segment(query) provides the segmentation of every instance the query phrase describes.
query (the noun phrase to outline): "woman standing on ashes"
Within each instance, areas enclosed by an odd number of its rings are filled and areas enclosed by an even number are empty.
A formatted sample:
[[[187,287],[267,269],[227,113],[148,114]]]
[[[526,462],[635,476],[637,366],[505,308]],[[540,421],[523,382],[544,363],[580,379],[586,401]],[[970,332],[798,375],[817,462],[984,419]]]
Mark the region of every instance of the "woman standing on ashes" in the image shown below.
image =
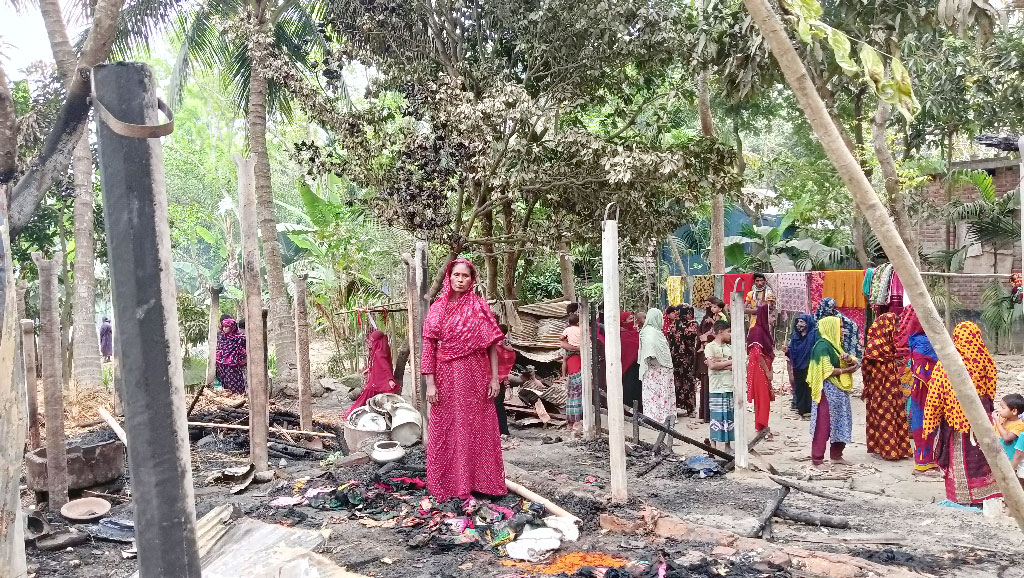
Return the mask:
[[[401,394],[401,387],[394,378],[392,361],[389,340],[386,334],[379,330],[373,330],[368,337],[368,364],[364,373],[366,380],[362,392],[344,416],[347,418],[356,409],[365,405],[375,395],[386,393]]]
[[[473,494],[502,495],[507,494],[498,423],[493,399],[499,394],[498,344],[505,338],[486,302],[472,291],[478,272],[468,260],[458,259],[448,265],[441,295],[431,306],[424,322],[422,368],[427,384],[427,398],[430,403],[430,432],[427,450],[427,482],[430,493],[437,500],[444,501],[453,497],[468,498]]]
[[[802,314],[797,317],[789,343],[783,350],[788,359],[790,368],[790,376],[793,392],[793,408],[802,419],[809,419],[811,414],[811,406],[810,388],[807,378],[809,362],[812,350],[818,339],[817,326],[815,319],[810,314]]]
[[[662,330],[664,316],[660,310],[653,308],[646,313],[644,325],[640,333],[639,357],[644,413],[653,420],[668,425],[675,419],[676,405],[672,356],[668,340]]]
[[[244,394],[246,390],[246,365],[247,359],[246,336],[240,332],[236,320],[228,316],[223,319],[221,325],[221,332],[217,337],[216,360],[216,379],[230,392],[236,394]]]

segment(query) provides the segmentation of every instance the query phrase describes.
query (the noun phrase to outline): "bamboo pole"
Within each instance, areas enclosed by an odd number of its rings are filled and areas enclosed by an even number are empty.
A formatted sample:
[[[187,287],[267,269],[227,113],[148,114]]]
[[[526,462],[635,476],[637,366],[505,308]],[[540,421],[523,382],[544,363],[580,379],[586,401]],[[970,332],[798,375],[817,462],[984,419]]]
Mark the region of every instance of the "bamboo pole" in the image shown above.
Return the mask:
[[[744,469],[748,467],[747,421],[746,402],[747,381],[746,372],[747,361],[746,340],[746,326],[744,314],[744,296],[738,291],[739,279],[736,287],[731,288],[725,287],[726,291],[732,291],[730,299],[730,309],[732,341],[731,349],[732,353],[733,394],[734,416],[734,428],[735,440],[733,444],[736,468]]]
[[[260,267],[261,263],[258,244],[254,169],[255,163],[252,158],[244,158],[238,154],[234,154],[238,177],[239,210],[243,259],[242,274],[245,303],[248,390],[250,414],[250,459],[256,466],[257,471],[266,471],[269,466],[268,445],[269,393],[266,369],[265,326],[261,287]]]
[[[922,277],[887,211],[852,153],[843,142],[839,130],[831,119],[781,21],[766,0],[744,0],[744,4],[763,35],[817,137],[894,266],[918,314],[919,319],[950,379],[956,398],[963,408],[973,433],[989,464],[1004,496],[1005,502],[1019,527],[1024,531],[1024,493],[995,433],[964,364],[929,295]]]
[[[294,297],[295,301],[294,314],[294,319],[296,335],[298,386],[300,429],[305,430],[312,430],[312,412],[310,362],[309,352],[310,344],[310,338],[307,308],[307,279],[304,275],[294,277]]]
[[[40,329],[42,372],[44,392],[44,414],[46,438],[48,504],[52,511],[56,511],[68,501],[68,493],[66,443],[64,426],[63,379],[63,366],[57,282],[57,262],[64,257],[58,252],[53,259],[43,259],[42,253],[36,252],[31,255],[39,270],[40,314]]]
[[[612,499],[617,502],[625,502],[628,496],[627,492],[622,377],[621,347],[620,334],[615,330],[610,330],[605,332],[606,377],[608,397],[608,422],[611,478],[610,482]],[[603,258],[602,272],[605,320],[618,319],[620,315],[619,284],[618,225],[616,219],[606,219],[603,224],[602,254]]]

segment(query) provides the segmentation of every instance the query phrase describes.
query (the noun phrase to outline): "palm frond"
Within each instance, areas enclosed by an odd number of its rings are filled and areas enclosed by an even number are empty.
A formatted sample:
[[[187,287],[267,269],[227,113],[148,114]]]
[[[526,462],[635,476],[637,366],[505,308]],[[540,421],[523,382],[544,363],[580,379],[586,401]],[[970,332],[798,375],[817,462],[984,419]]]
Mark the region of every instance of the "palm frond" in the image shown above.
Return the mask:
[[[990,218],[971,222],[968,225],[968,229],[978,242],[999,245],[1008,245],[1020,240],[1021,236],[1021,224],[1015,217],[1003,215],[995,215]]]
[[[111,50],[111,60],[129,60],[149,53],[151,42],[163,34],[173,30],[177,15],[183,11],[187,4],[186,0],[129,0],[121,10],[118,24]]]
[[[179,16],[174,25],[180,45],[171,74],[168,96],[172,107],[181,102],[183,87],[197,67],[213,69],[226,51],[227,45],[216,25],[217,14],[211,10],[201,9],[192,13]]]
[[[971,185],[978,189],[981,200],[991,203],[996,202],[996,191],[992,176],[983,170],[966,170],[962,169],[953,171],[949,176],[955,186]]]

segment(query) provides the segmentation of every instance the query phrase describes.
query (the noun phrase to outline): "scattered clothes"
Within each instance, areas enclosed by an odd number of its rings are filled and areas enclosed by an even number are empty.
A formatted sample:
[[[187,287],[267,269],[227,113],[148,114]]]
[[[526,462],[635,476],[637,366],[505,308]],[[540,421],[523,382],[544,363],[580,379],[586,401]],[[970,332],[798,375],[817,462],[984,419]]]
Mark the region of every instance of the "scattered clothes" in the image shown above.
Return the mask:
[[[683,461],[682,467],[684,474],[688,477],[697,477],[701,479],[716,477],[724,475],[724,471],[716,460],[705,456],[692,456]]]
[[[551,469],[544,472],[554,480],[559,481],[572,481],[597,488],[602,490],[606,485],[606,481],[598,476],[569,472],[561,472]]]
[[[969,505],[965,505],[954,502],[948,499],[937,502],[937,505],[951,508],[970,511],[978,513],[982,513],[982,508]]]
[[[275,499],[269,503],[270,506],[275,507],[288,507],[297,505],[305,501],[305,496],[283,496]]]
[[[518,539],[505,545],[506,554],[511,558],[531,562],[540,562],[550,556],[552,552],[561,546],[561,533],[554,529],[545,527],[524,532]]]

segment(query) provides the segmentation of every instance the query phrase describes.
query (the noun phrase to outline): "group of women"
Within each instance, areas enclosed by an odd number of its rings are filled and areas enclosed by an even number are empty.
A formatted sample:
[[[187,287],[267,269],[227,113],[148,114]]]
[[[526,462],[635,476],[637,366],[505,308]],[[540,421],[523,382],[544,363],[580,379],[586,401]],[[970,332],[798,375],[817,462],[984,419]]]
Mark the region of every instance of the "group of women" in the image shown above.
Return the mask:
[[[843,449],[852,439],[850,396],[853,388],[852,374],[859,366],[863,379],[862,398],[865,404],[867,452],[887,460],[914,459],[914,474],[943,476],[948,499],[959,504],[976,505],[999,494],[991,469],[979,447],[971,438],[971,429],[948,378],[911,305],[899,317],[882,309],[868,330],[861,357],[856,354],[860,344],[856,337],[856,325],[837,316],[819,317],[815,328],[814,321],[802,316],[798,322],[805,329],[796,331],[788,349],[795,381],[805,375],[811,398],[812,440],[811,459],[815,466],[823,468],[825,443],[830,442],[830,458],[833,463],[844,463]],[[996,367],[983,341],[980,328],[974,322],[962,322],[954,328],[953,341],[967,368],[980,400],[988,413],[992,413],[996,386]],[[795,368],[803,362],[808,339],[816,331],[818,335],[808,357],[806,375]],[[802,403],[794,381],[795,404]]]

